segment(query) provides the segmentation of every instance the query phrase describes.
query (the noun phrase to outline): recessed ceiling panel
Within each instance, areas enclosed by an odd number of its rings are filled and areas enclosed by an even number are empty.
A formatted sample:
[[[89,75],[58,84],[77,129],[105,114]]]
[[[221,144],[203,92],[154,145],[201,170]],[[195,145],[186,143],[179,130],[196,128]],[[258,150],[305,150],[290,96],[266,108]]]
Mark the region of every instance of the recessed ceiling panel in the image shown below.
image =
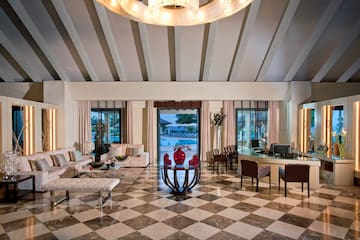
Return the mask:
[[[12,56],[18,62],[22,61],[26,66],[22,66],[26,70],[33,81],[39,81],[53,78],[41,62],[37,56],[34,51],[25,39],[21,33],[7,16],[1,7],[0,9],[0,18],[1,20],[0,29],[7,40],[8,43],[11,44],[11,48],[13,47],[17,54]],[[10,49],[10,46],[3,42],[4,47]],[[9,53],[13,54],[10,50]]]
[[[244,18],[245,13],[245,9],[229,17],[221,20],[215,23],[212,23],[210,27],[213,30],[210,30],[209,41],[207,47],[207,53],[205,61],[204,77],[203,81],[226,81],[228,77],[231,66],[233,60],[234,54]]]
[[[99,38],[95,29],[88,11],[87,7],[91,7],[90,4],[86,5],[85,1],[80,1],[66,0],[65,3],[67,9],[70,15],[77,30],[90,59],[98,76],[101,81],[110,81],[114,80],[109,68],[104,52],[99,41]]]
[[[196,25],[198,26],[184,27],[175,27],[175,43],[176,49],[175,53],[176,57],[176,81],[196,81],[199,79],[201,59],[202,50],[204,34],[204,25]]]
[[[347,0],[343,1],[337,13],[329,24],[329,26],[324,33],[317,43],[316,43],[308,57],[295,76],[293,80],[311,80],[316,74],[319,70],[332,54],[342,41],[346,39],[352,29],[352,27],[359,17],[360,1],[356,0]]]
[[[61,36],[57,30],[53,22],[45,8],[40,1],[34,1],[22,0],[22,3],[28,14],[29,14],[41,35],[47,43],[53,57],[56,58],[56,62],[63,68],[71,80],[72,81],[84,81],[83,77],[70,53],[63,40]]]
[[[138,56],[134,40],[134,37],[140,37],[138,36],[134,36],[131,26],[130,20],[107,10],[107,13],[113,34],[116,42],[120,57],[123,61],[122,63],[125,77],[124,81],[143,81],[142,77],[141,70],[139,63]]]
[[[7,82],[18,81],[23,81],[23,77],[14,69],[4,57],[0,54],[0,78]]]
[[[265,76],[265,81],[283,81],[286,74],[291,65],[295,60],[297,56],[301,53],[302,48],[307,41],[311,35],[322,13],[328,5],[330,1],[324,0],[320,0],[318,1],[302,1],[294,17],[291,25],[271,63],[269,68]]]
[[[250,82],[254,82],[260,69],[267,51],[270,45],[287,4],[287,0],[276,0],[268,1],[264,0],[261,5],[254,28],[250,34],[249,39],[242,63],[239,69],[239,73],[235,81],[241,81]]]
[[[140,29],[141,35],[141,39],[144,51],[145,58],[147,70],[148,71],[149,81],[170,81],[170,68],[169,57],[168,36],[167,27],[144,24],[141,24]]]

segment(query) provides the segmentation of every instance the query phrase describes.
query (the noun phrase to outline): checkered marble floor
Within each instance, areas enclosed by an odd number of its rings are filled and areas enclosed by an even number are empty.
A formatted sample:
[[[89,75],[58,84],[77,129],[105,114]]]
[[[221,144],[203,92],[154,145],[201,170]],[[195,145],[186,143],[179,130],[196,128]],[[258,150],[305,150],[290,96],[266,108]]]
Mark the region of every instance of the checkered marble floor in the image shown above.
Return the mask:
[[[49,207],[49,193],[37,193],[35,201],[31,199],[31,194],[27,196],[16,204],[0,204],[0,239],[136,239],[263,239],[360,239],[360,188],[352,186],[346,187],[340,187],[324,185],[317,189],[312,189],[310,198],[307,198],[307,193],[295,188],[290,188],[286,199],[282,187],[280,193],[274,185],[270,191],[267,183],[260,183],[259,193],[255,193],[255,187],[251,185],[251,181],[246,179],[241,190],[239,177],[232,173],[214,174],[207,169],[203,169],[200,184],[189,194],[185,196],[175,196],[169,193],[168,189],[163,185],[158,170],[154,167],[146,168],[133,185],[122,185],[113,192],[113,199],[105,204],[103,215],[100,211],[97,202],[97,195],[92,193],[71,193],[71,200],[60,204],[53,211]]]

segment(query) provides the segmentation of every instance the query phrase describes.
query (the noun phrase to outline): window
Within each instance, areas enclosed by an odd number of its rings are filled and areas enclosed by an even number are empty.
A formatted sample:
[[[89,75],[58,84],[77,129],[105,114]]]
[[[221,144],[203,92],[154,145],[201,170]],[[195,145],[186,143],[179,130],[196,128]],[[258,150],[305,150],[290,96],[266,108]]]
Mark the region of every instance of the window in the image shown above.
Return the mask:
[[[261,148],[267,144],[268,122],[268,112],[267,105],[263,108],[237,108],[236,113],[237,141],[238,149],[247,149],[251,147],[251,143],[256,141],[257,139],[257,143]]]
[[[23,139],[24,129],[24,115],[22,107],[18,106],[12,106],[12,131],[13,137],[12,135],[13,144],[13,148],[16,152],[20,152],[22,153],[24,145]]]
[[[121,132],[121,109],[117,108],[118,109],[106,109],[92,108],[91,113],[91,122],[92,140],[95,145],[95,157],[100,159],[100,155],[108,151],[108,149],[111,143],[119,143],[122,141]]]
[[[173,161],[173,155],[175,147],[181,146],[186,155],[185,163],[192,158],[194,154],[199,155],[199,109],[158,109],[158,144],[159,154],[158,154],[160,163],[162,163],[163,158],[164,154],[168,154]]]

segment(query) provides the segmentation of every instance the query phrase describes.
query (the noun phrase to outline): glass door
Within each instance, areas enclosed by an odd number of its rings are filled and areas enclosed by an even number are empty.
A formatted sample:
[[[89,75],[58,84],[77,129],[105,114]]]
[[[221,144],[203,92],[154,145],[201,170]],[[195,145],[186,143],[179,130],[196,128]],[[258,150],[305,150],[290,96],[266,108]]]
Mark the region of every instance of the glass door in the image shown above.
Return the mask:
[[[169,154],[171,160],[174,162],[173,159],[174,150],[180,146],[185,153],[186,157],[184,164],[186,164],[195,154],[199,156],[199,113],[199,109],[158,109],[158,157],[158,161],[161,166],[163,162],[163,158],[166,153]]]
[[[121,109],[97,109],[93,108],[91,111],[91,121],[92,137],[92,141],[95,145],[95,157],[97,160],[100,159],[100,155],[107,152],[109,147],[111,143],[121,143]]]

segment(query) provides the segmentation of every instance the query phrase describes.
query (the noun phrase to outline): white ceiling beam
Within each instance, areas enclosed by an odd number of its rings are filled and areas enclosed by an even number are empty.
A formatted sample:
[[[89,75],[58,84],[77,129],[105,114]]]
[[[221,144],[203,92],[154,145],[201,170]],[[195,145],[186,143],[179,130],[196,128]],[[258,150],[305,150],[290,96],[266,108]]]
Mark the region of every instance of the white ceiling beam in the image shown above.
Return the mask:
[[[209,31],[208,41],[207,45],[205,61],[204,65],[203,76],[203,81],[207,81],[210,77],[211,61],[214,49],[214,46],[216,34],[216,30],[218,27],[218,22],[214,22],[210,24]]]
[[[256,80],[256,81],[260,82],[264,80],[265,74],[266,74],[275,55],[280,46],[285,35],[288,29],[292,22],[292,20],[295,15],[297,9],[300,4],[301,0],[293,0],[289,1],[286,9],[283,15],[270,45],[264,59]]]
[[[52,4],[53,4],[67,31],[80,57],[92,81],[99,81],[99,78],[96,73],[88,55],[82,42],[76,29],[71,17],[67,11],[65,6],[64,1],[52,0]]]
[[[111,28],[107,15],[106,10],[104,6],[99,4],[96,0],[93,0],[96,10],[100,20],[101,25],[103,29],[105,36],[107,42],[110,50],[111,55],[114,61],[115,67],[117,71],[118,77],[119,75],[120,80],[126,80],[123,71],[123,66],[122,61],[117,48],[116,46],[116,42],[112,32]]]
[[[332,53],[328,59],[322,66],[313,78],[311,82],[320,82],[339,59],[344,53],[356,37],[359,35],[360,31],[360,18],[352,27],[350,32],[348,36],[345,36],[343,41],[338,44],[338,46]]]
[[[240,69],[240,67],[244,57],[245,51],[247,47],[250,36],[250,34],[252,31],[256,22],[257,15],[259,11],[262,0],[254,0],[256,1],[252,2],[249,8],[249,12],[245,21],[244,29],[243,30],[240,37],[241,37],[239,47],[236,52],[236,55],[232,71],[229,80],[232,81],[236,80],[236,78]]]
[[[332,0],[322,15],[314,30],[311,35],[309,39],[303,47],[295,60],[289,69],[284,79],[284,81],[291,81],[294,77],[308,56],[310,52],[325,30],[333,17],[336,13],[338,9],[342,2],[342,0]]]
[[[154,80],[154,78],[152,72],[152,64],[151,64],[149,40],[147,27],[148,25],[143,23],[139,23],[139,29],[141,40],[142,45],[143,49],[144,59],[146,66],[148,77],[149,80]]]
[[[22,22],[25,25],[29,32],[37,43],[40,48],[52,66],[58,74],[61,79],[62,80],[66,81],[70,81],[70,80],[66,72],[61,66],[56,59],[49,47],[47,43],[37,28],[35,24],[20,1],[18,0],[12,0],[14,1],[9,1],[9,3],[15,11]]]
[[[354,73],[355,74],[360,68],[360,55],[353,64],[341,75],[337,81],[339,83],[344,83],[348,81]]]
[[[28,62],[27,60],[32,61],[29,59],[24,57],[22,53],[18,51],[14,45],[12,43],[0,29],[0,41],[1,43],[16,61],[24,70],[32,80],[38,82],[42,80],[38,72],[36,67]]]

